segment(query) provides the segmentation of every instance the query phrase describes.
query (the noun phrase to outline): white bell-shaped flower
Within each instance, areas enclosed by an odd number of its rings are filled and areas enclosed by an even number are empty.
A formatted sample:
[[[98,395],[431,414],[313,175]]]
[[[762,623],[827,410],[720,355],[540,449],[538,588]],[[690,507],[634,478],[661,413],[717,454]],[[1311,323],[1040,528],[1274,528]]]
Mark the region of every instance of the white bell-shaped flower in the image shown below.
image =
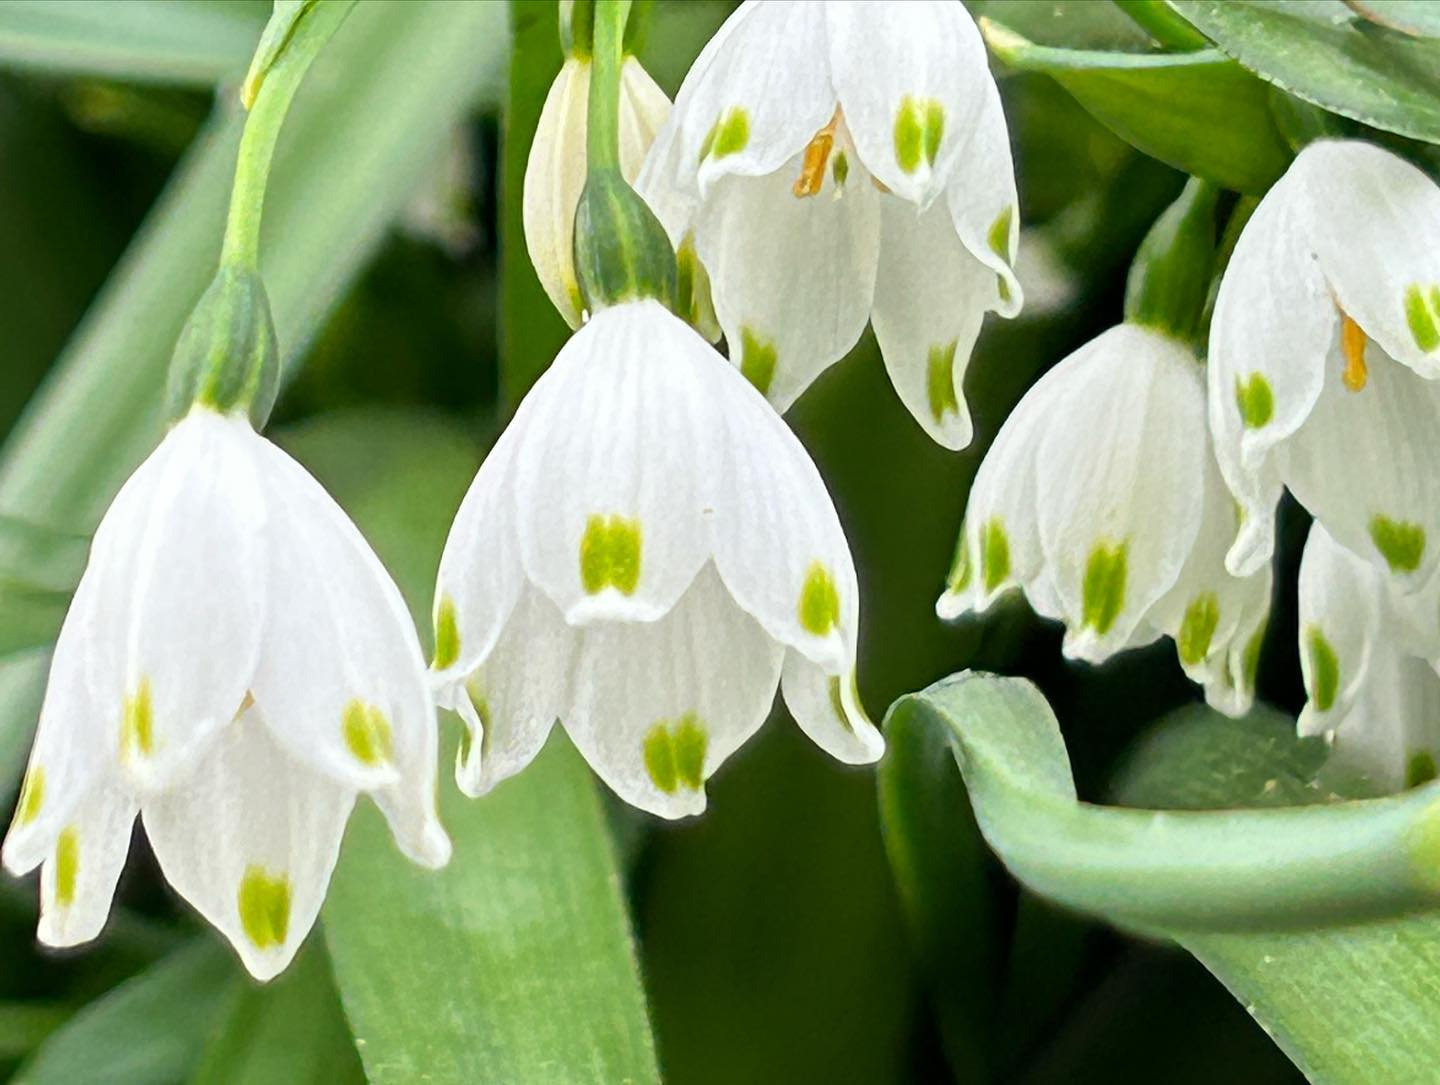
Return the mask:
[[[445,864],[451,847],[435,813],[436,724],[418,639],[397,588],[354,525],[305,469],[254,431],[246,418],[196,406],[122,487],[96,532],[89,561],[59,636],[25,784],[2,854],[6,868],[19,875],[43,864],[40,939],[49,945],[70,946],[96,937],[105,922],[138,812],[167,881],[231,941],[251,974],[268,979],[287,966],[318,914],[357,792],[369,792],[384,812],[403,852],[426,867]]]
[[[1330,735],[1335,757],[1389,791],[1433,779],[1440,756],[1440,601],[1432,590],[1405,596],[1394,590],[1382,568],[1341,546],[1318,522],[1307,539],[1299,577],[1299,641],[1307,701],[1298,723],[1300,733]]]
[[[1440,189],[1419,170],[1385,150],[1361,142],[1323,141],[1309,145],[1267,194],[1242,232],[1218,292],[1209,346],[1210,421],[1222,473],[1243,508],[1243,524],[1227,562],[1234,572],[1245,575],[1268,561],[1273,547],[1274,507],[1285,486],[1344,547],[1381,565],[1406,592],[1425,584],[1440,556],[1440,384],[1440,241]]]
[[[854,681],[859,601],[855,569],[837,514],[813,462],[780,417],[702,338],[655,300],[640,300],[603,309],[564,347],[489,454],[456,518],[441,563],[436,594],[436,682],[440,703],[461,713],[472,735],[456,771],[461,790],[476,796],[519,771],[537,754],[557,718],[600,777],[629,803],[668,818],[697,813],[705,807],[704,782],[767,718],[779,683],[796,722],[823,748],[846,763],[878,759],[884,743],[858,703]]]
[[[578,328],[586,308],[577,279],[574,261],[574,223],[587,172],[587,106],[592,65],[589,55],[568,56],[547,95],[527,160],[522,200],[523,229],[529,255],[547,295],[572,328]],[[634,57],[626,56],[621,69],[619,108],[620,164],[626,182],[635,182],[647,152],[670,111],[670,100]]]
[[[1181,664],[1214,706],[1235,716],[1247,711],[1252,700],[1260,640],[1268,617],[1271,579],[1268,567],[1243,580],[1227,573],[1223,560],[1236,528],[1233,504],[1217,471],[1205,424],[1205,394],[1200,364],[1187,347],[1159,332],[1129,323],[1110,329],[1056,365],[1027,393],[1005,423],[975,477],[950,578],[936,608],[942,619],[985,610],[1000,594],[1018,585],[1037,614],[1065,623],[1064,653],[1093,663],[1166,634],[1174,639]]]
[[[736,365],[783,412],[823,370],[848,352],[871,320],[894,386],[909,410],[936,441],[953,450],[968,445],[972,431],[962,380],[986,310],[1013,317],[1023,300],[1012,268],[1020,224],[1006,122],[978,30],[959,0],[912,0],[906,3],[746,0],[711,40],[688,73],[668,122],[651,149],[637,185],[680,249],[682,269],[697,258],[711,278],[714,307]]]

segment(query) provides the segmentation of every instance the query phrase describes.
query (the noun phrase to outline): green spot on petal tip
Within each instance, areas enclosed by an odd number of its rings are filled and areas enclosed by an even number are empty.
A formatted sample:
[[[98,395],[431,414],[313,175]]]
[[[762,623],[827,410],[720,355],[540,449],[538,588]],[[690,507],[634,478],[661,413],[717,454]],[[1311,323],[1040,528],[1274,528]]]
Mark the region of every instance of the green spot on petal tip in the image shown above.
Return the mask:
[[[732,107],[716,120],[702,142],[698,158],[702,162],[709,157],[719,159],[741,152],[749,143],[749,124],[748,113],[741,107]]]
[[[1198,665],[1207,657],[1220,615],[1218,598],[1214,592],[1205,592],[1195,597],[1187,607],[1177,634],[1177,652],[1182,663],[1188,666]]]
[[[1109,632],[1123,609],[1127,582],[1127,543],[1116,544],[1099,544],[1091,552],[1087,560],[1082,585],[1082,607],[1081,626],[1090,628],[1102,636]]]
[[[1011,567],[1008,538],[1001,520],[997,517],[987,522],[982,529],[980,543],[980,561],[982,581],[987,592],[994,593],[1009,579]]]
[[[291,889],[289,880],[284,874],[272,874],[258,865],[249,865],[244,873],[237,895],[237,903],[241,925],[247,937],[256,948],[263,950],[282,946],[287,937],[291,903]]]
[[[77,830],[72,826],[62,830],[56,842],[54,855],[55,871],[55,881],[54,896],[56,903],[62,907],[69,907],[75,900],[78,878],[80,858],[79,838]]]
[[[840,602],[838,590],[828,569],[821,563],[817,561],[811,564],[801,590],[798,606],[798,616],[801,627],[812,635],[820,637],[828,635],[838,623],[840,615]]]
[[[927,398],[932,417],[937,424],[942,422],[946,413],[959,413],[959,402],[954,383],[954,362],[959,340],[953,340],[947,344],[938,344],[930,347],[927,362]]]
[[[640,576],[643,540],[641,524],[638,520],[616,515],[595,515],[589,516],[579,549],[579,561],[582,586],[587,594],[594,595],[609,587],[628,597],[636,590]]]
[[[1250,429],[1260,429],[1273,419],[1274,401],[1273,391],[1267,379],[1261,373],[1252,373],[1247,381],[1236,380],[1236,402],[1243,424]]]
[[[1405,290],[1404,307],[1407,323],[1417,347],[1424,352],[1431,352],[1440,346],[1440,287],[1431,287],[1429,301],[1420,284],[1413,284]]]
[[[657,789],[666,794],[674,794],[681,787],[697,792],[703,786],[705,756],[708,745],[708,735],[696,714],[692,712],[673,722],[662,719],[652,727],[643,740],[642,753],[647,773]]]
[[[393,741],[390,723],[382,711],[377,707],[355,699],[348,703],[342,713],[342,733],[347,747],[356,760],[367,766],[374,767],[390,763],[393,757]]]
[[[1313,706],[1317,711],[1326,712],[1334,706],[1340,685],[1340,665],[1337,653],[1320,628],[1316,626],[1309,626],[1306,631],[1306,646],[1310,667],[1308,692]]]
[[[454,665],[459,659],[461,642],[458,627],[457,613],[453,600],[446,596],[441,601],[435,617],[435,633],[433,666],[435,670],[444,670]]]
[[[1417,523],[1392,520],[1381,513],[1372,518],[1369,529],[1372,541],[1393,572],[1400,573],[1413,573],[1418,569],[1424,554],[1426,543],[1426,533],[1423,527]]]
[[[762,394],[767,395],[773,382],[778,360],[776,348],[773,341],[761,335],[748,327],[743,327],[741,335],[741,374]]]

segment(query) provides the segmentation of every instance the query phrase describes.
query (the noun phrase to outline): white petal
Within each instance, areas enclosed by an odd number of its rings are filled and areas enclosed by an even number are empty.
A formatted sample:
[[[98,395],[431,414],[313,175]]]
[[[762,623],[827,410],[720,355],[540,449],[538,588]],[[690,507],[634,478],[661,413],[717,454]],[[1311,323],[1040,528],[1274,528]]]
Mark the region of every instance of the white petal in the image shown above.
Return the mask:
[[[964,145],[948,189],[947,203],[957,232],[973,257],[992,271],[984,307],[1006,317],[1014,317],[1024,303],[1022,287],[1015,271],[1020,229],[1018,198],[1008,131],[999,94],[992,80],[986,82],[980,114]]]
[[[548,91],[535,132],[526,166],[522,203],[523,232],[531,261],[550,300],[572,328],[579,327],[584,306],[574,268],[573,239],[575,213],[586,176],[586,115],[591,66],[589,60],[567,59]]]
[[[1300,656],[1308,701],[1298,720],[1301,734],[1316,734],[1335,729],[1368,682],[1371,655],[1381,636],[1391,636],[1391,631],[1381,626],[1381,606],[1386,590],[1379,570],[1337,543],[1322,525],[1315,523],[1307,539],[1299,572],[1298,593]]]
[[[939,204],[922,213],[895,197],[882,197],[881,252],[871,321],[892,381],[905,406],[936,442],[952,450],[964,449],[972,437],[971,421],[962,383],[989,298],[995,294],[995,273],[974,259],[954,232],[947,209]]]
[[[624,800],[656,815],[673,818],[701,812],[705,806],[704,781],[762,724],[769,713],[780,674],[782,649],[731,599],[712,567],[707,566],[672,612],[657,623],[600,623],[583,629],[577,650],[570,704],[564,718],[565,729],[596,772]]]
[[[853,659],[846,673],[837,675],[828,672],[792,649],[786,653],[782,681],[783,695],[788,708],[798,724],[815,743],[836,759],[848,764],[867,764],[878,760],[884,753],[884,739],[867,715],[858,698]]]
[[[1376,651],[1363,686],[1343,716],[1335,720],[1333,761],[1363,774],[1383,788],[1393,791],[1434,778],[1436,765],[1440,763],[1440,679],[1426,662],[1403,655],[1382,644]]]
[[[707,520],[714,467],[710,461],[715,407],[708,396],[703,371],[719,361],[711,346],[656,301],[644,300],[602,310],[569,342],[531,393],[536,403],[512,424],[523,426],[516,452],[515,506],[519,509],[518,538],[526,575],[549,595],[572,625],[598,620],[655,620],[670,610],[707,558]]]
[[[1206,455],[1201,518],[1195,543],[1173,587],[1156,604],[1148,620],[1174,640],[1181,665],[1192,680],[1203,685],[1210,705],[1232,716],[1243,716],[1251,707],[1259,646],[1254,637],[1263,630],[1268,617],[1272,584],[1269,566],[1247,577],[1235,577],[1225,568],[1225,556],[1237,533],[1237,506],[1222,480],[1212,455]]]
[[[442,703],[457,710],[468,727],[469,739],[456,764],[456,781],[463,793],[477,798],[526,767],[546,742],[553,725],[566,706],[577,633],[544,593],[532,586],[525,589],[493,649],[467,680],[454,683]]]
[[[1360,141],[1322,141],[1308,144],[1290,169],[1307,197],[1310,237],[1321,268],[1339,304],[1389,355],[1425,377],[1440,377],[1440,187],[1414,166],[1389,151]]]
[[[1204,396],[1198,362],[1175,342],[1143,328],[1123,324],[1104,333],[1062,362],[1069,391],[1064,408],[1052,417],[1035,453],[1037,518],[1042,549],[1066,617],[1066,655],[1096,662],[1127,645],[1152,606],[1174,583],[1196,539],[1201,509],[1194,496],[1201,492],[1208,447],[1205,435]]]
[[[95,594],[95,577],[87,570],[80,583],[67,614],[52,657],[43,704],[25,778],[13,822],[0,853],[6,869],[17,876],[29,872],[49,854],[72,812],[96,785],[99,777],[114,767],[113,750],[103,724],[103,716],[90,693],[86,667]]]
[[[683,186],[688,173],[699,195],[704,196],[713,182],[728,175],[756,176],[771,173],[798,153],[833,116],[837,103],[827,62],[824,5],[794,0],[749,1],[732,14],[694,62],[677,96],[672,122],[677,127],[676,182]]]
[[[1346,362],[1338,346],[1329,354],[1324,390],[1304,428],[1279,450],[1280,472],[1297,499],[1324,525],[1340,544],[1389,572],[1391,581],[1403,591],[1415,591],[1428,580],[1440,561],[1440,443],[1440,381],[1427,381],[1387,358],[1374,343],[1367,350],[1368,372],[1363,390],[1351,391],[1340,378]]]
[[[803,445],[753,388],[722,363],[710,366],[710,393],[723,434],[718,493],[712,525],[715,564],[731,595],[776,641],[796,649],[831,674],[842,673],[853,658],[858,636],[859,594],[854,565],[845,535],[825,484]]]
[[[245,696],[259,653],[266,602],[264,580],[265,503],[255,472],[255,449],[263,443],[242,416],[225,417],[197,407],[169,435],[122,489],[97,532],[90,567],[97,580],[91,678],[93,692],[129,780],[144,791],[162,786],[235,716]]]
[[[433,663],[441,683],[469,675],[492,651],[519,597],[524,579],[515,528],[514,485],[514,454],[524,424],[518,416],[502,433],[483,462],[462,503],[449,532],[440,563],[434,599],[436,657]]]
[[[830,59],[836,91],[866,167],[900,198],[925,206],[941,193],[980,110],[986,85],[993,85],[982,41],[975,24],[963,6],[950,0],[909,0],[903,4],[856,0],[825,5],[830,32]]]
[[[1310,253],[1291,177],[1274,185],[1243,229],[1220,286],[1210,333],[1208,374],[1210,424],[1222,475],[1246,512],[1241,531],[1229,558],[1231,572],[1247,576],[1268,561],[1272,551],[1274,505],[1279,496],[1279,482],[1269,455],[1276,445],[1297,431],[1308,417],[1323,387],[1326,356],[1337,334],[1339,318],[1321,273]]]
[[[72,946],[87,942],[99,935],[108,917],[115,890],[128,853],[136,809],[135,802],[117,786],[107,783],[97,785],[69,812],[41,869],[41,912],[37,933],[42,944],[58,947]]]
[[[953,620],[968,612],[983,612],[1002,594],[1014,586],[1022,586],[1033,608],[1047,617],[1061,618],[1061,607],[1051,579],[1045,571],[1037,517],[1035,457],[1043,434],[1067,408],[1067,400],[1073,391],[1063,363],[1049,369],[1012,410],[984,458],[972,484],[954,562],[935,610],[942,619]]]
[[[146,802],[142,816],[153,849],[168,882],[232,943],[246,968],[260,981],[273,977],[286,967],[315,922],[333,870],[355,793],[293,761],[274,741],[270,730],[253,709],[229,726],[194,771],[174,787]]]
[[[634,56],[627,56],[623,63],[621,75],[620,118],[620,154],[622,175],[632,186],[636,182],[650,146],[667,121],[671,108],[670,99]]]
[[[261,460],[275,525],[269,554],[271,582],[266,646],[252,688],[266,724],[287,754],[350,789],[374,791],[403,851],[418,862],[435,867],[449,858],[449,844],[434,812],[436,721],[418,638],[400,591],[356,527],[314,478],[278,447],[265,442]]]
[[[710,276],[715,311],[728,341],[731,359],[783,412],[825,368],[844,356],[858,340],[869,317],[879,259],[880,196],[860,169],[853,166],[842,187],[836,184],[833,168],[825,173],[822,190],[812,196],[796,196],[791,189],[802,168],[798,155],[778,171],[762,177],[734,177],[719,181],[695,220],[695,247]]]

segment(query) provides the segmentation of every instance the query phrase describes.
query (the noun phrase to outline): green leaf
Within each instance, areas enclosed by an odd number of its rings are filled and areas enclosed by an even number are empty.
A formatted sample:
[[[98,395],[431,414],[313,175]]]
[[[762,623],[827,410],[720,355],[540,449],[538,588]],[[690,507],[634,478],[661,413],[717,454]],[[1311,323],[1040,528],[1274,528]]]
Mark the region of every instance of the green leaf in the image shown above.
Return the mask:
[[[1345,0],[1347,6],[1365,19],[1378,25],[1415,36],[1426,37],[1440,37],[1440,10],[1435,5],[1415,0]]]
[[[1431,1056],[1440,1040],[1440,1006],[1431,981],[1440,960],[1440,917],[1422,911],[1435,906],[1435,786],[1386,799],[1346,800],[1325,781],[1317,741],[1295,738],[1291,721],[1263,709],[1244,721],[1228,721],[1202,708],[1179,712],[1135,753],[1117,793],[1128,801],[1150,801],[1166,809],[1099,807],[1077,802],[1059,729],[1043,698],[1025,681],[965,673],[895,703],[888,728],[929,727],[948,735],[985,838],[1022,883],[1064,904],[1180,941],[1222,980],[1313,1081],[1344,1083],[1429,1081]]]
[[[1440,40],[1409,37],[1365,22],[1339,0],[1312,0],[1304,4],[1263,3],[1256,0],[1172,0],[1172,6],[1227,54],[1262,77],[1301,99],[1374,127],[1431,142],[1440,142],[1440,93],[1435,76],[1440,70]]]
[[[473,1081],[658,1082],[658,1073],[614,857],[593,778],[584,762],[558,737],[527,771],[482,800],[466,800],[447,778],[439,780],[441,816],[455,843],[455,858],[442,872],[422,871],[400,856],[378,811],[365,802],[354,815],[322,917],[336,979],[370,1082]],[[349,510],[399,581],[417,615],[425,616],[445,533],[476,468],[473,444],[431,414],[370,411],[319,421],[294,434],[286,442]]]
[[[340,1007],[323,945],[311,944],[282,976],[265,987],[238,980],[229,1008],[221,1015],[221,1025],[212,1035],[191,1085],[351,1085],[363,1085],[365,1078],[349,1029]]]
[[[1052,75],[1096,118],[1136,148],[1176,168],[1236,191],[1262,194],[1285,169],[1291,155],[1271,117],[1265,84],[1215,49],[1173,54],[1083,51],[1037,45],[1001,24],[985,19],[980,22],[987,42],[996,56],[1015,69]]]
[[[200,0],[8,0],[0,6],[0,64],[58,74],[103,76],[122,80],[208,85],[243,74],[263,26],[268,5]]]
[[[228,951],[209,937],[196,940],[82,1009],[50,1036],[14,1076],[13,1085],[73,1085],[80,1082],[102,1082],[106,1085],[164,1085],[184,1078],[199,1056],[207,1036],[239,976]]]
[[[58,1028],[72,1014],[69,1006],[40,1002],[0,1002],[0,1063],[19,1059],[28,1054]]]
[[[261,259],[287,369],[291,373],[317,329],[399,215],[480,91],[489,85],[504,58],[503,9],[495,5],[424,2],[361,5],[336,36],[299,93],[281,138],[266,207]],[[0,515],[83,534],[91,531],[120,484],[159,439],[164,379],[172,349],[187,314],[212,276],[220,245],[239,129],[236,111],[223,107],[198,140],[24,417],[11,433],[0,457]],[[0,757],[21,750],[35,715],[12,711],[8,702],[0,714]],[[23,570],[46,562],[43,545],[13,548],[7,559]],[[0,780],[18,776],[19,759],[0,760]],[[0,658],[0,686],[10,664]]]

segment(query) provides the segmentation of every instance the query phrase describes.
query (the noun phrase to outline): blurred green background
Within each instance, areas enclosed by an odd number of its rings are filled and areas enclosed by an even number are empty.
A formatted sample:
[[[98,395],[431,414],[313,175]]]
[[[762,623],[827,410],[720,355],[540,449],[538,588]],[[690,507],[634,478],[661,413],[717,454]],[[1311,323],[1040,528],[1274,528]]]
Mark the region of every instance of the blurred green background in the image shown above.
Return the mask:
[[[874,772],[834,764],[778,715],[714,780],[705,817],[670,826],[601,800],[634,936],[662,1074],[676,1085],[745,1082],[1284,1082],[1300,1077],[1239,1005],[1190,957],[1058,912],[1028,897],[991,861],[943,945],[915,949],[907,938],[881,838]],[[962,455],[932,445],[893,396],[870,335],[815,385],[788,416],[827,478],[850,536],[864,589],[861,693],[877,719],[896,696],[968,666],[1028,675],[1042,685],[1064,726],[1083,795],[1104,797],[1117,764],[1144,727],[1169,709],[1198,699],[1166,642],[1097,669],[1062,662],[1057,631],[1012,601],[981,621],[946,627],[933,616],[973,472],[1005,414],[1044,369],[1120,318],[1124,273],[1146,227],[1178,192],[1184,177],[1124,144],[1045,75],[1007,73],[1002,80],[1025,222],[1020,261],[1028,307],[1016,321],[988,320],[968,378],[978,440]],[[272,430],[314,468],[374,536],[385,516],[443,526],[486,443],[567,335],[533,276],[519,231],[520,186],[531,130],[560,59],[553,3],[531,0],[501,8],[484,33],[514,34],[509,71],[476,54],[473,96],[403,197],[370,252],[337,256],[352,264],[307,346],[275,414]],[[327,950],[334,918],[283,982],[262,990],[241,979],[226,950],[165,887],[138,832],[110,928],[95,946],[58,955],[35,947],[35,879],[0,881],[0,1072],[32,1081],[342,1081],[362,1075],[350,1034],[360,1004],[338,1005]],[[10,62],[0,72],[0,434],[8,433],[53,369],[216,106],[204,85],[93,76]],[[658,0],[640,58],[672,96],[695,54],[733,6],[721,0]],[[1299,701],[1291,599],[1280,599],[1261,676],[1265,699],[1292,710]],[[379,450],[422,431],[461,465],[427,490]],[[1146,39],[1116,8],[1069,4],[1068,39],[1124,46]],[[33,664],[26,679],[0,677],[15,724],[0,749],[24,751],[34,716]],[[238,1],[219,6],[243,56],[269,6]],[[424,593],[434,565],[380,548],[408,591]],[[976,1051],[948,1051],[937,1021],[961,1016],[978,1037]],[[980,847],[957,781],[952,809],[954,848]],[[57,508],[48,528],[84,533],[94,514]],[[1041,41],[1056,5],[1030,4],[1028,30]],[[1297,526],[1290,524],[1278,582],[1293,583]],[[128,461],[145,452],[144,428],[114,455]],[[570,787],[585,774],[549,770],[539,783]],[[407,1080],[367,1056],[372,1080]],[[329,947],[344,968],[356,967],[353,944]],[[479,1021],[488,1007],[464,1004],[453,1012]],[[176,284],[193,298],[204,281]]]

